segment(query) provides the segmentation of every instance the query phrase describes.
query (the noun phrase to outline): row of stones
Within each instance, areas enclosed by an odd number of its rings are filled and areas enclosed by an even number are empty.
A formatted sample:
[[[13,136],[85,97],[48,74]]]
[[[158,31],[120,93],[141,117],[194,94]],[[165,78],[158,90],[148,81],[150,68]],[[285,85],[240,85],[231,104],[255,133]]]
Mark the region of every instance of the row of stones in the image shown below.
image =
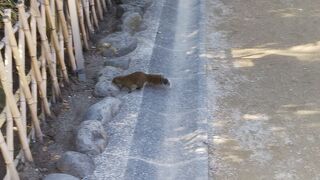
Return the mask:
[[[103,125],[108,123],[118,112],[121,107],[121,101],[117,98],[114,97],[119,94],[119,89],[112,84],[111,81],[114,77],[122,74],[122,71],[128,69],[131,61],[130,56],[125,56],[136,49],[138,42],[136,37],[134,37],[135,32],[146,29],[146,26],[142,24],[142,17],[147,7],[152,4],[152,0],[113,0],[117,5],[115,8],[118,15],[121,14],[122,25],[117,29],[121,29],[121,31],[113,33],[99,41],[97,46],[103,57],[111,58],[105,61],[105,66],[98,74],[98,82],[95,86],[94,93],[95,97],[105,97],[104,99],[93,105],[89,108],[84,117],[84,121],[80,125],[76,134],[75,142],[77,151],[66,151],[57,163],[57,168],[63,173],[57,173],[51,174],[45,177],[44,180],[76,180],[80,178],[83,178],[93,173],[95,166],[92,157],[97,155],[103,152],[107,145],[107,135]]]

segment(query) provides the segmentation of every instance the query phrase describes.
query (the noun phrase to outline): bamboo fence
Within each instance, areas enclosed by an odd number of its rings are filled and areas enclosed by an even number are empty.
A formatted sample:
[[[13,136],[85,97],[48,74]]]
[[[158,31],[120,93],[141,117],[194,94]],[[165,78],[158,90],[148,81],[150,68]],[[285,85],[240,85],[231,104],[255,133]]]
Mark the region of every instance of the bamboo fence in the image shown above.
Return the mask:
[[[20,179],[16,167],[19,161],[33,161],[29,144],[30,138],[34,139],[33,132],[40,143],[44,136],[41,130],[41,122],[47,117],[52,119],[53,115],[50,109],[50,105],[57,99],[61,98],[61,87],[69,84],[69,77],[70,73],[77,74],[83,73],[84,63],[82,52],[83,49],[89,49],[89,35],[99,28],[99,21],[103,20],[108,10],[108,7],[112,7],[112,1],[108,0],[29,0],[29,7],[26,7],[24,1],[20,0],[16,5],[18,18],[14,25],[12,22],[11,15],[12,10],[6,9],[1,13],[3,16],[1,20],[4,26],[4,35],[0,43],[0,83],[5,95],[5,103],[5,108],[0,114],[0,149],[7,168],[7,173],[4,179]],[[14,85],[18,85],[19,88],[13,89]],[[12,74],[17,74],[16,79]],[[29,8],[27,13],[25,8]],[[15,142],[15,139],[20,141]]]

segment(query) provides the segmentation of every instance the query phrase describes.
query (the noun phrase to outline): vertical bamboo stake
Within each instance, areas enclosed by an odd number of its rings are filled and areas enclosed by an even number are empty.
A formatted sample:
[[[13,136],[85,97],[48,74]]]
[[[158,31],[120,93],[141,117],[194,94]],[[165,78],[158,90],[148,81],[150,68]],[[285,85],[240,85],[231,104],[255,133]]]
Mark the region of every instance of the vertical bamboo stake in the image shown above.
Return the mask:
[[[59,44],[58,38],[56,32],[56,28],[54,20],[52,17],[52,13],[50,7],[49,0],[44,0],[44,2],[46,13],[47,18],[49,26],[51,30],[51,35],[53,39],[53,43],[56,51],[57,52],[57,56],[61,67],[61,70],[63,74],[64,80],[67,82],[65,83],[69,83],[69,79],[66,67],[63,56],[64,56],[60,49]]]
[[[40,55],[41,66],[42,84],[44,92],[43,96],[47,97],[47,69],[46,65],[45,50],[43,43],[41,43],[41,57]],[[42,17],[45,17],[45,10],[44,5],[40,4],[40,8]],[[46,23],[45,18],[42,18],[41,25],[42,23],[43,29],[46,29]],[[56,93],[55,87],[55,83],[53,83],[52,91],[54,92],[53,95],[58,96]],[[34,1],[31,1],[31,8],[33,7],[37,7],[37,6]],[[43,119],[45,119],[45,114],[46,113],[42,112]],[[37,23],[38,23],[36,17],[32,16],[33,17],[36,19],[36,23]],[[56,84],[58,87],[59,88],[57,81]],[[44,111],[44,107],[42,107],[43,112]],[[37,26],[36,29],[38,27],[37,24],[35,25]],[[43,103],[42,106],[44,106]]]
[[[97,9],[98,15],[100,20],[103,20],[103,11],[102,6],[100,0],[96,0],[96,3],[95,4]]]
[[[63,5],[61,1],[63,0],[55,0],[59,17],[60,21],[61,21],[60,24],[62,28],[63,35],[65,43],[67,47],[69,57],[72,69],[75,72],[77,68],[76,66],[75,59],[74,55],[73,50],[72,42],[69,41],[69,36],[68,31],[67,24],[63,10]]]
[[[30,31],[30,27],[29,26],[26,18],[25,17],[25,12],[24,5],[22,1],[20,1],[17,6],[18,7],[19,15],[21,19],[21,24],[26,37],[27,43],[29,49],[30,57],[31,57],[33,74],[37,83],[40,92],[40,96],[42,100],[42,102],[44,106],[45,111],[48,116],[52,116],[47,98],[45,95],[46,95],[45,91],[42,84],[42,79],[40,69],[37,58],[36,53],[36,51],[35,46],[36,48],[35,38],[35,32],[33,38],[32,35]]]
[[[58,36],[59,44],[61,48],[61,51],[64,52],[64,39],[62,31],[61,22],[58,22],[57,28],[58,32]]]
[[[85,19],[87,23],[87,27],[88,27],[90,33],[92,34],[94,33],[94,29],[90,19],[90,11],[89,0],[82,0],[82,5],[84,9]]]
[[[30,28],[32,39],[32,43],[33,43],[36,50],[35,49],[35,54],[34,52],[37,61],[36,61],[39,68],[38,68],[33,65],[32,64],[32,57],[30,57],[31,59],[31,69],[32,73],[31,76],[32,80],[31,83],[32,95],[36,104],[36,109],[38,109],[38,88],[40,92],[41,104],[41,110],[45,112],[48,112],[49,109],[49,113],[45,113],[50,117],[51,117],[51,111],[50,111],[48,102],[46,96],[42,95],[43,93],[40,86],[41,86],[37,80],[36,74],[35,71],[39,71],[40,72],[39,62],[37,58],[37,36],[36,21],[34,17],[32,15],[30,18]],[[31,124],[32,128],[31,129],[31,134],[30,139],[33,139],[31,140],[35,141],[35,129],[33,124]],[[43,104],[47,104],[48,108],[44,108],[47,106]],[[21,1],[24,5],[24,0],[22,0]],[[40,75],[40,80],[43,80],[41,78],[41,73]],[[41,84],[42,81],[40,81]],[[39,88],[36,87],[39,86]],[[47,103],[45,102],[46,100],[47,102]],[[45,119],[45,118],[46,117],[42,118]]]
[[[36,109],[38,109],[38,86],[39,88],[39,93],[41,100],[41,104],[48,104],[43,107],[46,107],[45,112],[47,112],[48,116],[51,117],[51,113],[48,102],[46,96],[43,96],[43,90],[41,90],[41,84],[38,84],[42,82],[41,74],[39,65],[39,61],[37,57],[37,38],[36,23],[35,18],[31,16],[30,19],[30,28],[32,39],[32,45],[33,43],[35,48],[34,53],[36,62],[32,62],[32,56],[31,59],[31,85],[32,95],[34,98]],[[34,125],[32,123],[32,129],[34,129]],[[35,71],[38,71],[38,75],[37,76]],[[21,1],[24,2],[23,0]],[[33,65],[36,64],[38,65]]]
[[[8,147],[10,157],[13,159],[14,157],[14,148],[13,121],[10,109],[8,105],[6,105],[6,133],[7,139],[6,139]],[[13,88],[12,68],[12,55],[11,48],[8,42],[8,40],[6,40],[5,53],[5,62],[6,66],[5,68],[8,80],[8,84],[7,86],[13,91],[12,86]],[[5,15],[11,16],[11,10],[9,9],[7,9],[3,11]],[[10,169],[7,165],[7,171],[6,178],[9,179],[10,179],[10,173],[11,175]],[[5,29],[5,35],[7,38],[8,31],[7,33]]]
[[[51,57],[54,71],[57,75],[58,80],[61,88],[62,86],[63,88],[63,78],[60,81],[59,78],[60,77],[63,77],[63,75],[61,76],[61,70],[57,70],[57,52],[55,48],[54,42],[54,38],[52,32],[51,32],[49,36],[50,40],[51,53]],[[50,13],[52,18],[52,22],[54,23],[54,26],[56,26],[56,17],[55,4],[54,0],[49,0],[50,5],[50,9],[52,13]],[[51,98],[51,101],[54,103],[58,102],[57,101],[57,99],[55,95],[54,94]],[[60,51],[61,49],[61,54],[64,54],[63,49],[60,48],[60,44],[58,45]],[[45,3],[44,6],[46,12],[47,7]],[[56,31],[53,33],[57,33],[57,38],[58,36],[57,28]],[[47,11],[46,13],[47,17],[49,15]],[[64,56],[62,56],[63,58],[63,62],[64,60]],[[50,25],[49,26],[50,28]]]
[[[106,0],[101,0],[101,2],[103,9],[106,14],[107,10]]]
[[[84,63],[83,50],[81,42],[79,26],[79,19],[78,21],[76,2],[74,1],[70,1],[69,0],[68,5],[70,12],[71,24],[73,36],[74,45],[75,49],[75,53],[77,60],[77,61],[78,79],[81,81],[85,81],[86,79],[84,68],[85,64]]]
[[[90,1],[91,12],[93,19],[95,25],[98,30],[99,28],[99,24],[97,16],[95,9],[95,7],[94,0],[90,0],[89,3]]]
[[[57,74],[57,78],[61,77],[60,71],[57,71],[57,57],[55,49],[53,46],[54,46],[53,43],[53,38],[51,35],[50,45],[51,49],[50,47],[51,51],[50,53],[51,55],[51,61],[53,65],[53,69],[56,74]],[[54,103],[58,102],[56,100],[56,96],[53,95],[51,101]],[[60,87],[63,87],[63,83],[61,79],[59,82],[60,83]]]
[[[20,179],[18,175],[18,173],[15,166],[13,162],[13,160],[12,156],[11,156],[7,145],[6,144],[2,133],[0,129],[0,147],[3,157],[5,161],[5,163],[10,173],[9,178],[13,180],[18,180]]]
[[[20,109],[22,121],[24,128],[27,129],[27,116],[26,101],[25,96],[23,92],[23,88],[22,87],[21,82],[19,82],[20,102]],[[20,58],[21,60],[22,68],[25,69],[25,35],[22,28],[19,28],[19,40],[18,45]],[[21,22],[21,18],[19,15],[19,22]]]
[[[25,157],[28,161],[33,161],[32,155],[30,150],[26,134],[26,132],[22,124],[21,120],[21,116],[19,110],[15,101],[15,98],[12,91],[8,85],[8,80],[6,77],[5,69],[1,53],[0,55],[0,77],[3,88],[4,91],[6,96],[7,102],[6,102],[10,108],[11,113],[17,127],[18,131],[19,137]]]
[[[9,36],[8,39],[14,55],[17,69],[24,94],[27,100],[28,106],[29,104],[30,111],[34,125],[36,130],[37,136],[41,143],[43,140],[43,135],[41,131],[40,124],[39,120],[37,116],[37,110],[30,90],[28,86],[28,84],[24,70],[25,69],[22,69],[21,59],[17,48],[17,43],[14,36],[11,23],[7,16],[6,16],[2,18],[4,19],[3,20],[5,27],[8,31]]]
[[[86,50],[90,50],[89,49],[88,39],[85,26],[84,22],[83,11],[82,6],[80,1],[76,1],[77,9],[79,20],[79,22],[81,30],[82,37],[84,46]]]
[[[50,48],[48,40],[46,33],[46,28],[44,19],[40,14],[39,10],[36,6],[36,2],[35,0],[31,0],[32,4],[34,4],[31,8],[31,15],[35,17],[38,30],[42,43],[42,47],[44,51],[44,55],[46,62],[48,65],[49,72],[50,74],[51,80],[53,83],[54,90],[57,97],[61,97],[61,93],[60,88],[58,82],[56,73],[55,73],[53,65],[51,61]],[[44,14],[46,14],[45,12],[44,10]]]

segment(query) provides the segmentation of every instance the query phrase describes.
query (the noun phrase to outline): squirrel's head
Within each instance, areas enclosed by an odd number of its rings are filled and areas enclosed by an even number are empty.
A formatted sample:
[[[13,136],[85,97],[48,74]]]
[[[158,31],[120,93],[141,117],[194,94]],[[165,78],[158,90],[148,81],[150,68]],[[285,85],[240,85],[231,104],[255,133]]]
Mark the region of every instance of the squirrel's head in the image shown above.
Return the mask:
[[[118,77],[113,78],[112,83],[113,84],[118,87],[121,88],[121,77],[118,76]]]
[[[162,80],[162,84],[167,85],[165,86],[170,86],[170,82],[167,78],[163,78]]]

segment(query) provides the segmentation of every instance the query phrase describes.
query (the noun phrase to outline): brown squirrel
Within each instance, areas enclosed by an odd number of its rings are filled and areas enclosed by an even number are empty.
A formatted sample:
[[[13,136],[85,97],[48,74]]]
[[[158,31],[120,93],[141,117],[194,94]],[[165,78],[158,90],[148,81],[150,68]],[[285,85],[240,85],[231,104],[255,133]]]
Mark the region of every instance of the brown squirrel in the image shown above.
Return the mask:
[[[169,80],[162,75],[158,74],[147,74],[143,72],[134,72],[134,73],[123,76],[118,76],[114,78],[113,77],[112,83],[114,84],[120,88],[120,90],[124,87],[128,89],[129,91],[129,93],[136,89],[141,89],[146,83],[156,85],[163,85],[170,86],[170,84]]]

